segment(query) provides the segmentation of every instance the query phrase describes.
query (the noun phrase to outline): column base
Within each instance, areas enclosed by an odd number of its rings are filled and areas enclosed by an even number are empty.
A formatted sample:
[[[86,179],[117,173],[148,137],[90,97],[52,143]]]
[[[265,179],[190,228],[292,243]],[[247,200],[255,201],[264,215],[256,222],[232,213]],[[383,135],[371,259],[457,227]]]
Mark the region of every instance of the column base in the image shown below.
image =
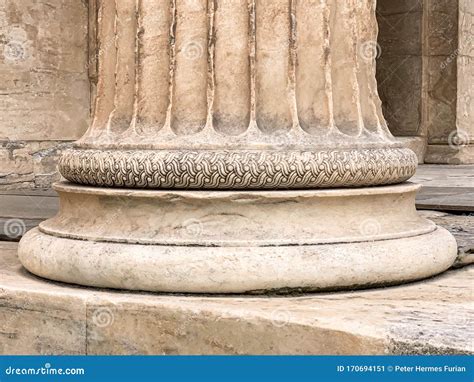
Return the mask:
[[[368,188],[300,191],[164,191],[100,189],[61,183],[56,188],[61,196],[61,208],[59,214],[25,235],[19,245],[19,256],[22,263],[30,272],[49,279],[88,286],[162,292],[227,293],[263,292],[270,290],[288,291],[295,289],[308,291],[349,289],[400,283],[432,276],[449,268],[455,260],[457,253],[455,240],[449,232],[416,215],[414,200],[418,185],[407,183],[394,186]]]
[[[426,154],[424,162],[428,164],[446,164],[451,165],[474,164],[474,145],[455,146],[446,144],[447,145],[428,145]]]

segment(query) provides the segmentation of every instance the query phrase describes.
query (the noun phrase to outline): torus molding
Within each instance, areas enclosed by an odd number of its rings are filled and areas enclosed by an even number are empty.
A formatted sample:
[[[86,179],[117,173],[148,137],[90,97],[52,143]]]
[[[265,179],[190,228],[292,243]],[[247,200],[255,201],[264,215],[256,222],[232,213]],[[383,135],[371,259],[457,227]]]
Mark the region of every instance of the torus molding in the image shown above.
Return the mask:
[[[68,181],[86,185],[112,187],[192,189],[291,189],[337,187],[355,187],[376,185],[393,184],[405,181],[415,174],[417,163],[417,157],[410,149],[400,148],[375,149],[308,151],[254,151],[246,150],[218,151],[167,151],[143,150],[137,151],[103,150],[69,150],[62,156],[59,167],[61,173]]]

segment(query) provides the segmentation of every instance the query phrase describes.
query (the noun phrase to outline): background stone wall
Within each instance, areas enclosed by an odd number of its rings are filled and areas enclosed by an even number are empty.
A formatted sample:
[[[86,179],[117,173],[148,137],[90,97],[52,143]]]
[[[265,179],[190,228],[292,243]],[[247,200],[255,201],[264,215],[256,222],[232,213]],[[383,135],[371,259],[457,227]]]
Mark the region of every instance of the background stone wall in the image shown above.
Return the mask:
[[[56,169],[56,160],[60,150],[70,142],[81,136],[87,127],[89,116],[90,95],[87,71],[87,43],[88,11],[87,0],[80,1],[62,0],[1,0],[0,5],[0,189],[19,188],[40,188],[49,187],[51,181],[57,178]]]
[[[429,53],[427,65],[427,112],[428,149],[424,160],[428,163],[448,163],[453,164],[474,163],[474,0],[460,0],[456,1],[444,0],[429,0],[427,13],[428,19],[428,38],[426,44]]]
[[[460,81],[458,81],[457,104],[457,128],[467,133],[470,145],[474,145],[474,0],[460,0],[459,11],[459,42],[457,62],[457,76]]]
[[[419,0],[396,1],[392,0],[378,0],[377,7],[377,16],[379,27],[379,47],[377,67],[377,76],[379,91],[383,104],[384,115],[391,130],[395,134],[401,136],[418,136],[422,134],[421,108],[422,88],[422,42],[423,2]]]
[[[379,56],[377,65],[377,78],[385,116],[392,132],[396,135],[407,139],[420,157],[427,163],[446,163],[451,164],[474,163],[474,100],[474,67],[473,63],[474,11],[474,0],[378,0],[377,11],[379,26]]]

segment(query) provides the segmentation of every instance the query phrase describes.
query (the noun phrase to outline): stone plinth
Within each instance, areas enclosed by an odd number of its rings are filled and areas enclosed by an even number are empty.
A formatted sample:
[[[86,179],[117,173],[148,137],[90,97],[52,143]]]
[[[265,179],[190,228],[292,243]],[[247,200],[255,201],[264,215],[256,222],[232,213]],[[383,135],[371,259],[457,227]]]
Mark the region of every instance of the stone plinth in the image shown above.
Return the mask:
[[[52,279],[94,286],[178,292],[245,292],[272,289],[335,289],[396,283],[430,276],[449,268],[456,256],[456,246],[451,234],[417,217],[414,206],[416,187],[404,183],[416,172],[417,156],[392,137],[383,118],[375,77],[374,49],[377,32],[374,1],[325,1],[261,0],[145,2],[126,0],[119,2],[101,2],[98,12],[99,76],[94,120],[86,134],[61,158],[59,170],[70,183],[56,186],[61,196],[61,213],[24,237],[19,248],[20,260],[30,272]]]
[[[28,233],[22,243],[20,258],[25,267],[46,278],[94,286],[170,292],[249,292],[284,289],[318,290],[390,284],[426,277],[449,268],[456,258],[456,242],[449,232],[416,215],[415,194],[419,187],[410,183],[376,188],[338,190],[276,191],[141,191],[115,190],[59,184],[56,188],[60,195],[61,205],[59,214]]]

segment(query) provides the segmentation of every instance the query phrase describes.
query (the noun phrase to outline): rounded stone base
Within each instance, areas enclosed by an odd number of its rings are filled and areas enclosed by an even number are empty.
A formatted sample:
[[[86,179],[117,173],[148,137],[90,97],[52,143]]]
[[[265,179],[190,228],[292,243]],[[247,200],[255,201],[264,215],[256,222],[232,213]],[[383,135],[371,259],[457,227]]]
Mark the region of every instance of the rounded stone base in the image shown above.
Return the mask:
[[[394,186],[353,189],[298,191],[163,191],[100,189],[67,184],[55,186],[61,197],[61,209],[56,217],[45,222],[24,236],[19,247],[19,256],[22,263],[32,273],[54,280],[90,286],[166,292],[219,293],[239,293],[272,290],[334,290],[400,283],[431,276],[449,268],[457,256],[456,242],[450,233],[417,215],[414,200],[418,186],[408,183]]]

